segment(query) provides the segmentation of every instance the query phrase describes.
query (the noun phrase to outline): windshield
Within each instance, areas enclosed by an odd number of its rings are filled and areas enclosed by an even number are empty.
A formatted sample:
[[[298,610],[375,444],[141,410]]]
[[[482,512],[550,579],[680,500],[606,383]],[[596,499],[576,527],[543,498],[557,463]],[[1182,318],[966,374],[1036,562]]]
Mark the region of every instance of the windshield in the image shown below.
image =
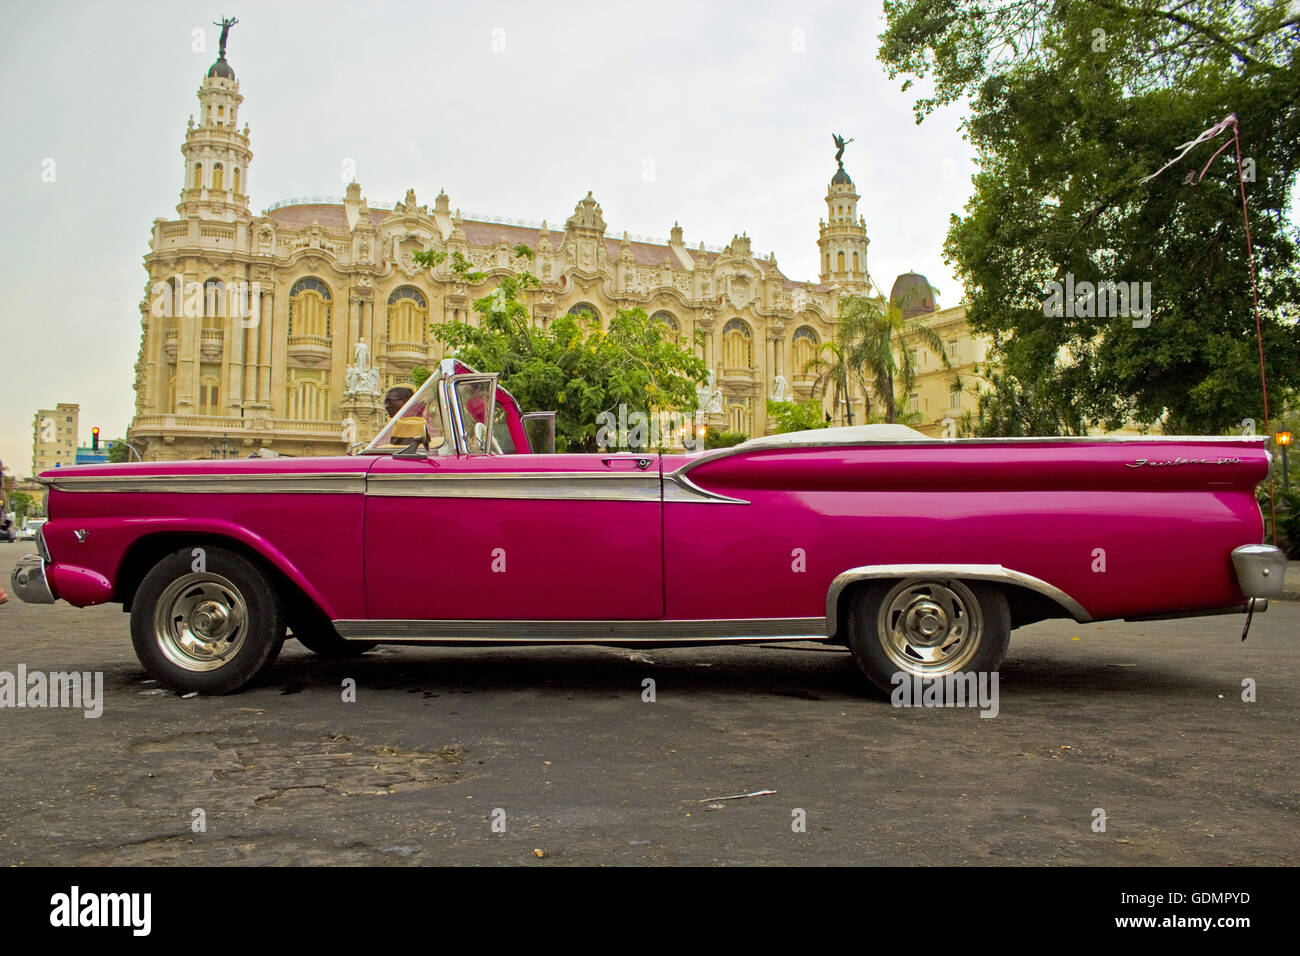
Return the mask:
[[[450,448],[444,431],[437,387],[440,376],[435,374],[429,376],[365,449],[364,453],[391,453],[409,446],[414,440],[431,453],[450,453]]]

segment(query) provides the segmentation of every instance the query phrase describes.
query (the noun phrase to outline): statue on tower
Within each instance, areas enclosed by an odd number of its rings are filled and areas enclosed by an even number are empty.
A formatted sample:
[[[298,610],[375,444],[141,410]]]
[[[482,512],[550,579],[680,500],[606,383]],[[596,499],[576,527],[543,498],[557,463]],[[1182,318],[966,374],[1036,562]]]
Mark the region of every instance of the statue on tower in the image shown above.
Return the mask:
[[[841,135],[833,133],[833,139],[837,147],[837,151],[835,157],[838,165],[842,170],[843,166],[842,159],[846,146],[855,140],[852,138],[845,140]]]
[[[229,30],[231,27],[238,23],[237,18],[223,18],[219,21],[213,21],[213,25],[222,27],[219,40],[219,58],[224,60]]]

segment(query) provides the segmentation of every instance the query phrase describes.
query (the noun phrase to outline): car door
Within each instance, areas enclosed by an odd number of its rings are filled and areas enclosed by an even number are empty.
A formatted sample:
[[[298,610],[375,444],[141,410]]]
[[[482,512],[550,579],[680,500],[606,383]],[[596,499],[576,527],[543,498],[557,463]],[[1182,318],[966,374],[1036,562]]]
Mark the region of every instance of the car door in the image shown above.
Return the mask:
[[[364,568],[370,619],[421,621],[500,620],[654,620],[663,616],[661,492],[658,455],[466,454],[421,457],[381,457],[367,477]]]

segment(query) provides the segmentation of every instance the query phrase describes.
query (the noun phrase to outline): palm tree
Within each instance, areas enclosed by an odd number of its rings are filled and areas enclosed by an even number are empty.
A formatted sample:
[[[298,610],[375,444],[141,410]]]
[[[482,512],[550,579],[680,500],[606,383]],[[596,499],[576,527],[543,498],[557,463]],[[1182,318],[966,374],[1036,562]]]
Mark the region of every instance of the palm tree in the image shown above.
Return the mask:
[[[894,423],[897,417],[898,395],[906,396],[915,385],[916,367],[914,354],[904,339],[914,337],[937,353],[945,368],[951,367],[941,337],[925,324],[909,324],[898,304],[880,297],[847,296],[841,301],[840,318],[842,339],[852,344],[846,351],[845,360],[857,373],[863,382],[871,382],[872,389],[884,408],[886,423]]]
[[[850,374],[854,374],[855,369],[848,356],[853,347],[852,343],[846,342],[841,338],[823,343],[820,347],[821,354],[809,360],[802,371],[818,373],[813,385],[813,392],[824,396],[827,387],[832,390],[833,407],[838,411],[842,397],[847,397]],[[847,424],[852,425],[852,412],[850,404],[846,410]]]

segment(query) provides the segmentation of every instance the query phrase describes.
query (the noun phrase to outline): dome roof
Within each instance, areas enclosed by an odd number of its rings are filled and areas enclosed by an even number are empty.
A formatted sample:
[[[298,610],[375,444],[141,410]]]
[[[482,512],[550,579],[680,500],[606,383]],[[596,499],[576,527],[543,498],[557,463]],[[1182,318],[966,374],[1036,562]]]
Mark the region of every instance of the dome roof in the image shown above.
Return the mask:
[[[211,78],[216,77],[234,80],[235,76],[234,71],[223,56],[216,60],[207,72],[207,77]]]
[[[890,292],[890,302],[898,306],[904,318],[936,312],[935,296],[933,288],[924,276],[910,271],[897,277]]]
[[[840,166],[832,178],[831,185],[843,185],[852,186],[853,184],[851,179],[842,166]]]

